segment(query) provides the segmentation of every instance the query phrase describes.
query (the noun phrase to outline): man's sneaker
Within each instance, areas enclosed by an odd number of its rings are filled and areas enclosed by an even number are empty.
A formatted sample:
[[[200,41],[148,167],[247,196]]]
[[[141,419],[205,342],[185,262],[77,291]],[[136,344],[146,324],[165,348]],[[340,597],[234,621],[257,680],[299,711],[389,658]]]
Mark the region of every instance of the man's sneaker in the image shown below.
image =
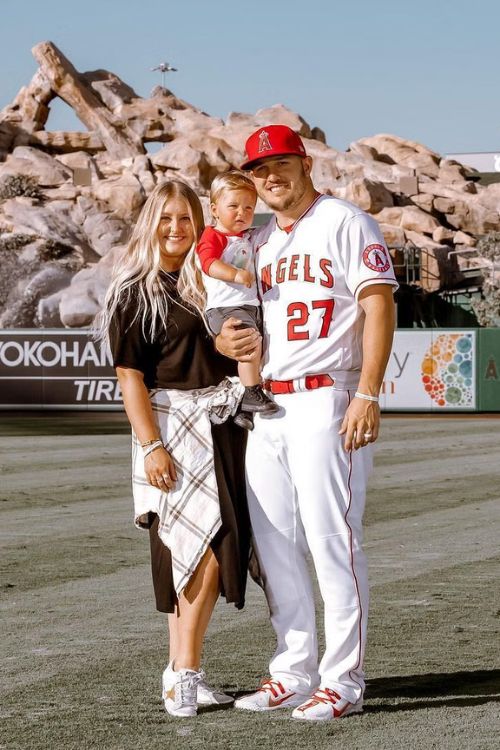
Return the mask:
[[[295,709],[292,714],[292,718],[296,719],[318,721],[337,719],[355,713],[360,713],[363,709],[363,703],[362,699],[354,704],[341,697],[338,693],[331,689],[327,688],[319,688],[310,698]]]
[[[198,683],[197,690],[197,702],[198,706],[218,705],[229,704],[233,703],[234,699],[233,697],[208,685],[204,678]]]
[[[254,711],[268,711],[283,708],[288,708],[298,706],[304,701],[305,696],[289,689],[285,688],[281,682],[271,679],[264,679],[256,692],[237,699],[234,704],[236,708]]]
[[[242,411],[249,412],[258,412],[270,414],[279,411],[279,406],[270,398],[269,398],[260,385],[256,385],[252,386],[246,386],[240,406]]]
[[[190,669],[181,669],[174,672],[170,663],[164,671],[162,679],[162,695],[166,711],[172,716],[183,717],[192,717],[197,715],[197,690],[198,686],[203,680],[205,676],[203,671],[198,672]]]

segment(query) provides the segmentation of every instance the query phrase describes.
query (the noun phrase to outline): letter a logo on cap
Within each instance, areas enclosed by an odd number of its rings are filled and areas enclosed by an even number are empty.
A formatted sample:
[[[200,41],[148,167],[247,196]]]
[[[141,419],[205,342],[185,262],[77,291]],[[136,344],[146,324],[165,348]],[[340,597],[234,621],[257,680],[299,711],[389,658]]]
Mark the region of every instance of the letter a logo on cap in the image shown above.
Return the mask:
[[[305,148],[299,134],[294,131],[288,126],[279,124],[268,124],[270,125],[260,127],[249,136],[245,144],[246,160],[240,167],[244,170],[251,169],[254,163],[262,159],[266,159],[270,157],[297,155],[302,157],[306,156]]]
[[[258,154],[263,152],[273,150],[269,140],[269,133],[264,130],[260,132],[259,136],[258,149]]]

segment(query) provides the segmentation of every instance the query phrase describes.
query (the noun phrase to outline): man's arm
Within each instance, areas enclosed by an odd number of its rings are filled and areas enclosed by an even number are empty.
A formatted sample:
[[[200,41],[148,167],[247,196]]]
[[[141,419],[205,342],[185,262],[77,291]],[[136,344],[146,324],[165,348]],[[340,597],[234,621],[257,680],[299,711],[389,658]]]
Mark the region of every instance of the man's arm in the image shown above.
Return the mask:
[[[395,324],[395,310],[392,284],[375,284],[367,287],[361,291],[358,300],[365,313],[365,320],[363,338],[363,361],[358,391],[367,395],[378,396],[391,350]],[[368,443],[376,440],[379,432],[380,412],[378,403],[354,397],[346,412],[339,434],[345,435],[345,450],[357,449]],[[365,433],[372,434],[368,439],[364,438]]]
[[[224,323],[220,332],[215,339],[215,345],[217,350],[223,355],[241,362],[249,362],[256,353],[261,342],[262,338],[258,331],[252,328],[240,328],[241,321],[236,318],[229,318]]]

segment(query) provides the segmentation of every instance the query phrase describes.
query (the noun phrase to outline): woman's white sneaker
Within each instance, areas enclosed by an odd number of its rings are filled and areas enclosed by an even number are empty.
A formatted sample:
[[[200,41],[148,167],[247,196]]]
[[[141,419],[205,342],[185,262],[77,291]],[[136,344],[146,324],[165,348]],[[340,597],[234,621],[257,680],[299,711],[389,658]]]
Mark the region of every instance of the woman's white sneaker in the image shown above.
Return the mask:
[[[194,717],[197,713],[197,692],[198,686],[203,680],[205,676],[203,671],[197,671],[189,669],[181,669],[175,672],[169,664],[164,671],[162,679],[162,695],[166,711],[172,716],[183,717]]]
[[[298,706],[305,700],[305,696],[285,687],[281,682],[271,679],[264,679],[257,691],[248,695],[238,698],[235,702],[235,707],[241,709],[253,711],[267,711]]]
[[[222,692],[211,686],[203,679],[198,683],[197,690],[197,702],[198,706],[220,705],[233,703],[234,699],[233,697]]]
[[[327,688],[320,688],[307,700],[295,709],[292,714],[292,718],[302,720],[322,721],[341,718],[354,713],[360,713],[363,709],[363,703],[362,699],[354,704],[343,698],[334,690]]]

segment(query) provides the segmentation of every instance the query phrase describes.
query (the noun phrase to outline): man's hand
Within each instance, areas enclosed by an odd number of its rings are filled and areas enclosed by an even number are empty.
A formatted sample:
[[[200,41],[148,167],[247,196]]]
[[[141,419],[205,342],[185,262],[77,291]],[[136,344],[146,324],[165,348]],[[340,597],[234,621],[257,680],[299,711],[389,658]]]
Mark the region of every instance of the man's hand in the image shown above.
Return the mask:
[[[254,282],[254,278],[253,274],[249,271],[245,269],[238,269],[235,275],[234,279],[234,283],[240,284],[248,288],[250,288]]]
[[[374,443],[379,434],[380,416],[380,411],[378,403],[364,400],[357,398],[353,398],[345,414],[339,434],[345,436],[344,448],[348,451],[352,449],[356,450],[370,443]]]
[[[240,328],[242,322],[236,318],[230,318],[224,322],[220,333],[215,340],[216,348],[221,354],[241,362],[248,362],[260,353],[261,336],[255,329],[249,328]]]

